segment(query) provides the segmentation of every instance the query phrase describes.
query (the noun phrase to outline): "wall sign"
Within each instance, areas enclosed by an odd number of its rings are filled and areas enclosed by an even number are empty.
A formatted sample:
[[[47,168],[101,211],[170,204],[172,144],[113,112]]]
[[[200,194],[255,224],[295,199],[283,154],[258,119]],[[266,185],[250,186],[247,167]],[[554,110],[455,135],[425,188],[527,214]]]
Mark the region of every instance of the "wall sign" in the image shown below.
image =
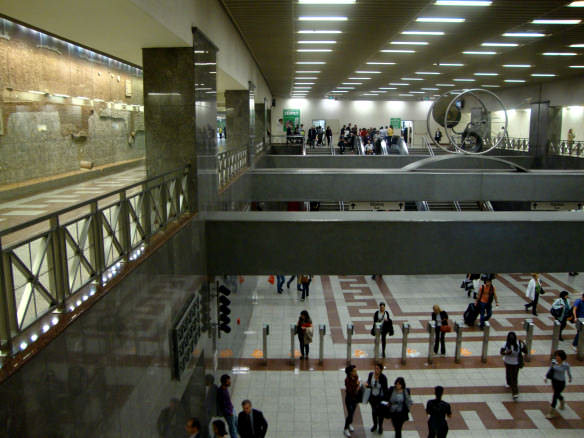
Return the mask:
[[[300,109],[283,109],[283,130],[285,133],[289,124],[293,130],[295,126],[300,125]]]

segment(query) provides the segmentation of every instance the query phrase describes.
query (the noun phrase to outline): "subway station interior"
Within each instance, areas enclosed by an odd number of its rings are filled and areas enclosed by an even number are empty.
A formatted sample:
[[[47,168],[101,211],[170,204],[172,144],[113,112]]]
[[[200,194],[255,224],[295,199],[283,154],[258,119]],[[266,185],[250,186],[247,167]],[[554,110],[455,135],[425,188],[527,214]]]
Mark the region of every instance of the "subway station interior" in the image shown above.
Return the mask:
[[[0,0],[0,438],[221,438],[446,437],[583,437],[584,420],[584,1],[546,0]]]

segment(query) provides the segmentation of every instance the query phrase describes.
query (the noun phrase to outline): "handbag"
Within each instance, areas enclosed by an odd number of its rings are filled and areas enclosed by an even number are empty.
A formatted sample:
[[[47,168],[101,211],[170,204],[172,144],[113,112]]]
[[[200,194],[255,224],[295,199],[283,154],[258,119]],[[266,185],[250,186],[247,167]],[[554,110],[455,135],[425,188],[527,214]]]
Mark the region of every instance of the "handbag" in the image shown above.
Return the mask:
[[[365,387],[363,391],[361,402],[361,403],[365,404],[368,403],[369,400],[371,395],[371,388],[369,387]]]
[[[554,375],[554,372],[553,367],[550,367],[547,372],[545,378],[550,380],[553,379]]]
[[[524,367],[525,363],[523,355],[523,351],[525,350],[526,352],[526,346],[520,341],[519,340],[519,345],[518,364],[518,368],[521,369]]]
[[[440,327],[440,331],[444,333],[448,333],[452,331],[452,327],[450,325],[446,324],[447,325],[441,325]]]

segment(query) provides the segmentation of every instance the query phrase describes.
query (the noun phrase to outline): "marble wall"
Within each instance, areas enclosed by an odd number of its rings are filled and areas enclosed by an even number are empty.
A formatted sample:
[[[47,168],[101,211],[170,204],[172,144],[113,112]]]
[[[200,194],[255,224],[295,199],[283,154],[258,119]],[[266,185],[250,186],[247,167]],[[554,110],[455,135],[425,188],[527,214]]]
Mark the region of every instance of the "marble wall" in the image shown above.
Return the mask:
[[[0,128],[0,184],[7,184],[79,170],[81,161],[91,161],[97,166],[144,157],[144,126],[141,70],[0,18]]]
[[[225,90],[226,119],[227,137],[227,149],[240,149],[248,146],[251,126],[250,98],[250,94],[249,90]]]

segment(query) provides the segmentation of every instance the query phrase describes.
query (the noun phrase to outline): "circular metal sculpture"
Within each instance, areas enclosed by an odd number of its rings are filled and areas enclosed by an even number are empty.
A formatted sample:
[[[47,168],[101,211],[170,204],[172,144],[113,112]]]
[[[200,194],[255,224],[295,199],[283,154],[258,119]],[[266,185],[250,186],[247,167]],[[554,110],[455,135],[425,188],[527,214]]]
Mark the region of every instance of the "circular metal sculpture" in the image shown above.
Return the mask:
[[[484,154],[499,146],[504,140],[507,135],[508,123],[507,111],[501,99],[489,90],[479,89],[470,89],[459,92],[451,92],[444,94],[431,105],[427,117],[427,131],[432,143],[449,153]],[[443,136],[443,131],[449,144],[439,143]]]

